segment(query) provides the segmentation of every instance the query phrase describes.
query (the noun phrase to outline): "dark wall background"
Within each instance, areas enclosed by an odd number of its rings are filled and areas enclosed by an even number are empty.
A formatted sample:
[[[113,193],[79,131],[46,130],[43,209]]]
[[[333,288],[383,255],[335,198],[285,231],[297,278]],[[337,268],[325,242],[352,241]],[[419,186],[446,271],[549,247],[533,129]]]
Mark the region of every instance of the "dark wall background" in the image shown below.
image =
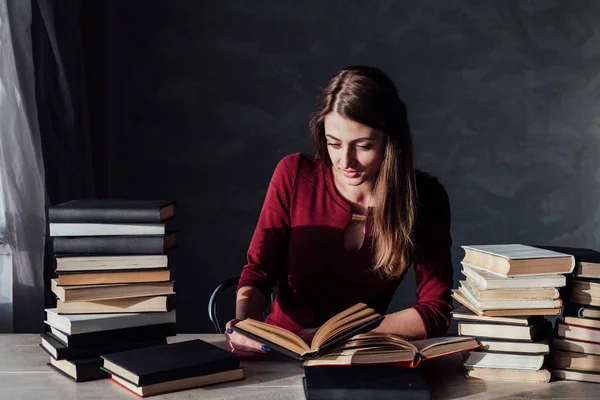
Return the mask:
[[[209,293],[222,279],[239,274],[271,174],[279,158],[298,151],[313,153],[307,125],[319,87],[338,67],[362,63],[380,67],[392,76],[408,106],[416,144],[417,166],[437,176],[449,192],[453,214],[455,280],[460,277],[461,244],[490,243],[539,243],[597,248],[599,243],[600,202],[600,3],[589,1],[318,1],[131,1],[110,1],[107,16],[107,133],[109,194],[114,197],[177,198],[180,246],[169,255],[176,278],[179,331],[210,332],[206,309]],[[392,311],[414,303],[414,275],[409,275],[393,300]]]

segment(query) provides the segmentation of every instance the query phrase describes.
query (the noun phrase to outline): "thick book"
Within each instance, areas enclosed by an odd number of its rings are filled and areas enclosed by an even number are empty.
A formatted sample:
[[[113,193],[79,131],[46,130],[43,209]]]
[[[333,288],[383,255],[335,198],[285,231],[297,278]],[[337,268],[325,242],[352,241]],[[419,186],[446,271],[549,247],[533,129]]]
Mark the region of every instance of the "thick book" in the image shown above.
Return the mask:
[[[495,353],[479,351],[472,351],[466,354],[464,365],[467,368],[487,368],[510,369],[537,370],[541,369],[545,361],[545,355],[527,355],[521,354]]]
[[[265,344],[271,348],[294,358],[304,360],[317,357],[324,352],[356,334],[365,332],[374,329],[380,324],[384,317],[380,315],[363,303],[359,303],[335,315],[327,321],[318,329],[309,345],[297,335],[283,328],[257,321],[249,318],[239,322],[232,327],[234,331]]]
[[[512,317],[508,316],[504,317],[500,316],[496,317],[491,317],[477,314],[470,310],[465,306],[461,305],[451,312],[454,320],[470,322],[477,322],[495,324],[526,326],[532,325],[542,318],[541,316],[518,316]]]
[[[548,355],[550,352],[550,347],[547,341],[531,342],[510,341],[491,338],[479,338],[478,340],[481,345],[480,350],[491,353],[512,353],[519,354],[542,355]]]
[[[308,366],[304,367],[305,375],[303,382],[306,400],[349,400],[368,399],[372,400],[387,399],[404,399],[427,400],[431,398],[429,389],[419,369],[410,369],[389,365],[367,365],[369,366],[312,367]]]
[[[166,344],[166,338],[148,340],[144,341],[133,341],[127,342],[123,341],[100,345],[80,347],[74,347],[66,346],[50,333],[40,333],[41,340],[40,347],[52,357],[58,360],[69,359],[75,359],[88,358],[110,353],[158,345]]]
[[[162,339],[167,337],[176,335],[176,323],[166,323],[164,324],[159,324],[142,326],[104,331],[93,332],[74,334],[67,334],[50,325],[50,332],[56,340],[68,347],[76,347],[95,346],[125,341],[145,341]]]
[[[578,326],[574,325],[570,325],[563,323],[556,323],[556,336],[568,339],[578,340],[596,343],[600,344],[600,329],[596,329],[588,327]]]
[[[451,296],[461,304],[479,316],[497,317],[516,316],[533,316],[556,315],[560,315],[562,311],[562,307],[556,308],[541,308],[535,309],[529,308],[507,309],[503,309],[483,310],[475,305],[470,300],[466,298],[460,290],[452,290]]]
[[[481,287],[476,283],[468,279],[459,281],[461,291],[464,289],[469,291],[477,301],[507,300],[555,300],[559,298],[560,294],[557,288],[515,289],[485,289]]]
[[[49,223],[49,233],[51,237],[89,236],[111,236],[134,235],[165,235],[165,223],[157,224],[110,224],[106,223],[102,224],[88,223]]]
[[[499,245],[482,245],[460,246],[466,251],[462,262],[505,276],[551,274],[567,274],[573,272],[575,265],[575,258],[571,255],[531,246],[519,244],[503,244]]]
[[[596,306],[596,307],[600,306],[600,283],[596,282],[574,279],[572,285],[570,296],[570,302],[578,304]]]
[[[596,372],[589,372],[561,369],[552,369],[551,372],[552,378],[556,380],[564,380],[585,382],[594,383],[600,383],[600,373]]]
[[[159,383],[142,386],[138,386],[116,375],[111,376],[112,381],[140,397],[147,397],[174,392],[184,390],[227,382],[239,380],[244,378],[244,372],[243,368],[229,370],[205,375],[196,376]]]
[[[57,360],[51,357],[48,365],[55,369],[64,375],[77,382],[84,382],[108,378],[109,374],[101,369],[103,361],[100,357],[74,360]]]
[[[465,285],[462,280],[461,283],[460,288],[456,290],[476,308],[483,311],[494,310],[519,309],[544,309],[553,308],[560,309],[563,304],[562,299],[496,299],[492,298],[484,299],[476,299],[472,293],[470,287]]]
[[[552,350],[559,350],[567,352],[592,354],[600,356],[600,343],[595,343],[577,340],[572,340],[560,338],[557,338],[552,340]]]
[[[91,236],[69,237],[57,237],[53,238],[53,249],[55,254],[92,254],[96,255],[105,254],[162,254],[166,251],[174,247],[176,242],[176,233],[172,232],[162,236],[142,236],[138,235],[122,236]]]
[[[476,339],[469,337],[439,337],[420,340],[408,341],[396,335],[377,333],[366,333],[356,335],[316,358],[305,361],[304,366],[326,366],[384,364],[392,364],[414,368],[424,361],[448,355],[475,349],[481,347]]]
[[[63,315],[59,314],[56,308],[46,309],[46,319],[45,323],[67,334],[75,334],[104,331],[134,327],[176,322],[176,310],[165,313],[128,313],[106,314],[85,314]]]
[[[64,286],[58,284],[58,279],[51,279],[51,290],[62,302],[85,301],[103,300],[153,296],[166,295],[170,295],[174,294],[174,281],[166,282],[158,282],[122,284],[86,285],[74,285]]]
[[[534,370],[516,369],[484,368],[467,368],[464,376],[468,379],[474,379],[494,381],[510,381],[521,382],[546,383],[550,381],[551,377],[549,370],[545,369]]]
[[[574,272],[573,271],[574,276],[582,278],[589,278],[600,279],[600,252],[598,251],[586,248],[567,247],[559,246],[549,246],[535,245],[538,247],[563,253],[574,255],[576,262],[576,266]]]
[[[466,276],[467,280],[475,282],[481,288],[490,290],[497,289],[528,289],[551,288],[566,287],[566,277],[562,274],[541,275],[533,276],[512,276],[506,277],[462,262],[462,273]]]
[[[68,256],[56,257],[56,268],[55,272],[60,273],[66,272],[95,271],[111,271],[164,269],[168,267],[168,255],[160,254],[158,255],[117,255],[95,256]]]
[[[529,326],[521,326],[494,324],[471,322],[458,322],[458,334],[461,335],[483,338],[492,338],[508,340],[517,340],[532,341],[544,339],[550,335],[552,329],[550,321],[544,320]]]
[[[49,222],[54,223],[157,223],[173,217],[175,213],[173,200],[131,200],[109,199],[104,200],[92,199],[82,199],[80,200],[73,200],[54,206],[49,209]]]
[[[562,322],[568,325],[586,327],[596,329],[600,329],[600,320],[591,319],[587,318],[580,318],[572,316],[566,316],[562,318]]]
[[[57,280],[57,284],[62,286],[79,285],[92,285],[109,284],[130,283],[153,282],[162,282],[171,280],[171,274],[170,270],[164,269],[158,269],[156,270],[150,270],[98,272],[92,271],[84,273],[67,273],[63,272],[58,275]]]
[[[146,386],[181,379],[216,373],[236,369],[240,367],[240,360],[236,355],[204,341],[198,339],[194,340],[103,355],[103,369],[137,386]]]
[[[113,313],[123,313],[166,312],[170,311],[168,296],[150,296],[146,297],[140,297],[104,300],[64,302],[57,298],[57,309],[59,314],[90,314]]]
[[[569,369],[596,372],[600,372],[600,356],[590,354],[566,352],[562,351],[554,351],[552,358],[552,366],[558,369]]]

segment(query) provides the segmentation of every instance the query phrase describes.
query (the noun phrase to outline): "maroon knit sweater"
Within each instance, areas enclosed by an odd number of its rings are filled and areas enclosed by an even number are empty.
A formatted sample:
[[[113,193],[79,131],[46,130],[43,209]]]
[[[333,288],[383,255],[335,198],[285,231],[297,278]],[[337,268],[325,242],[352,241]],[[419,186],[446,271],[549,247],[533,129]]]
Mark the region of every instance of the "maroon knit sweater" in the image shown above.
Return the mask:
[[[270,182],[259,220],[248,250],[247,263],[243,268],[238,287],[251,286],[259,288],[268,299],[272,287],[277,286],[277,293],[271,312],[265,321],[297,333],[305,328],[318,327],[335,314],[359,302],[364,302],[381,314],[385,312],[403,276],[397,279],[385,279],[372,270],[372,239],[368,231],[371,224],[367,220],[367,235],[359,251],[346,251],[344,244],[344,231],[351,218],[351,206],[336,190],[329,168],[320,159],[294,153],[279,162]],[[417,225],[415,229],[415,250],[412,258],[416,277],[416,303],[413,307],[421,317],[426,328],[426,337],[443,336],[448,329],[452,304],[450,293],[453,283],[453,270],[451,262],[450,209],[447,193],[437,179],[418,171],[416,176],[418,200]]]

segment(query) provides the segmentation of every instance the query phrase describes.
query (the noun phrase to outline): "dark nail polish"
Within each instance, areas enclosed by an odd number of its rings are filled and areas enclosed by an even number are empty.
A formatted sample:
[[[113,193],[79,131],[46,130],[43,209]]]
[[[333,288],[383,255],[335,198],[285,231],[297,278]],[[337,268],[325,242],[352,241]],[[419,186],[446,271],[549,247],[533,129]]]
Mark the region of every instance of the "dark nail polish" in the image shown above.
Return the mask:
[[[229,335],[230,334],[233,332],[231,328],[227,328],[226,331]]]
[[[268,347],[264,345],[261,345],[261,350],[265,352],[269,352],[271,349]]]

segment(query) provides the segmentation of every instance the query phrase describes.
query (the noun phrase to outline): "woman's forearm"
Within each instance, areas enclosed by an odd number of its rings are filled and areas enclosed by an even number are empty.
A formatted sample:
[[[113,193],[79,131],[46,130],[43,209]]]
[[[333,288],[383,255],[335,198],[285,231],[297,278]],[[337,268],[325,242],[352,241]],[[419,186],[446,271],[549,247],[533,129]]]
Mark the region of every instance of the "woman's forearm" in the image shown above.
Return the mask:
[[[426,335],[425,327],[421,317],[416,310],[412,308],[408,308],[397,312],[385,315],[384,319],[379,326],[371,331],[375,333],[386,333],[399,335],[408,340],[414,340],[423,339]]]
[[[238,289],[236,300],[236,319],[243,320],[247,318],[251,318],[257,320],[262,320],[262,316],[266,306],[266,300],[264,295],[258,288],[251,286],[245,286]]]

